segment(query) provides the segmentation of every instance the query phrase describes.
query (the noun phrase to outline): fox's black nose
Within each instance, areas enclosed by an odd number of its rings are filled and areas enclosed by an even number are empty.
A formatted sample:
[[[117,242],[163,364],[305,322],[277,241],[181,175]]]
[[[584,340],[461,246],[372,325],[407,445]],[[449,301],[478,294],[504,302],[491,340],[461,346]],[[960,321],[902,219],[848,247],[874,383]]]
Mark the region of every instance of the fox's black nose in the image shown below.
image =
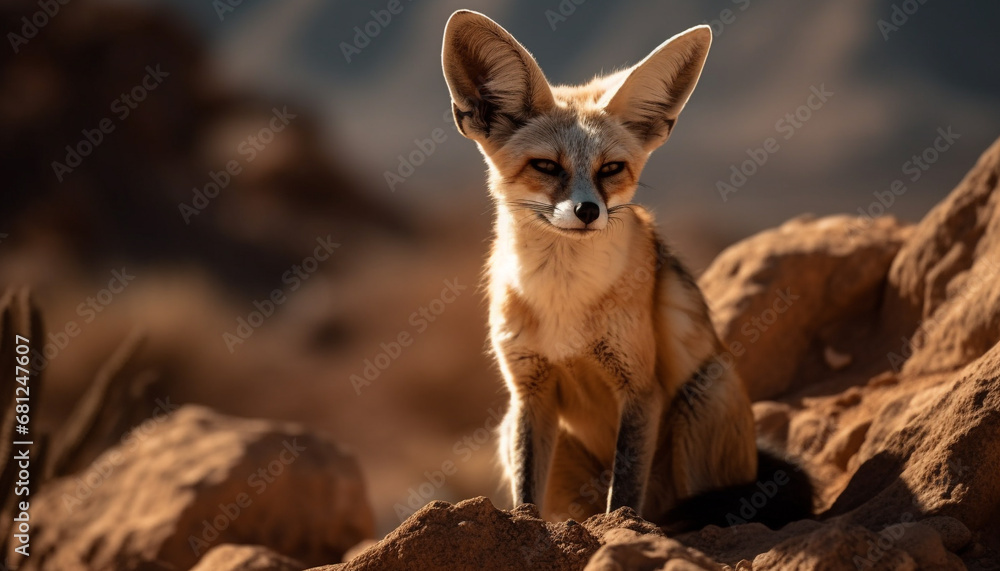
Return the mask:
[[[592,202],[584,202],[577,205],[574,210],[577,217],[586,224],[589,224],[597,219],[600,215],[600,207],[596,204]]]

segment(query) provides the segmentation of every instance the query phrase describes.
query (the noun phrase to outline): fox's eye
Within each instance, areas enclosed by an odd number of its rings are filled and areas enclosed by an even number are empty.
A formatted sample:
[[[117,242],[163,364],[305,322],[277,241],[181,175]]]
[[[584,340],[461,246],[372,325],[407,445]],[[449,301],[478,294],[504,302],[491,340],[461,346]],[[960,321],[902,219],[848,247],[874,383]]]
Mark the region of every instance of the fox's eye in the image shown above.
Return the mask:
[[[602,165],[598,171],[598,176],[605,177],[620,173],[624,168],[624,162],[618,161],[613,162],[609,162]]]
[[[560,176],[563,172],[563,168],[557,163],[553,161],[545,159],[534,159],[530,161],[531,166],[536,170],[542,173],[553,176]]]

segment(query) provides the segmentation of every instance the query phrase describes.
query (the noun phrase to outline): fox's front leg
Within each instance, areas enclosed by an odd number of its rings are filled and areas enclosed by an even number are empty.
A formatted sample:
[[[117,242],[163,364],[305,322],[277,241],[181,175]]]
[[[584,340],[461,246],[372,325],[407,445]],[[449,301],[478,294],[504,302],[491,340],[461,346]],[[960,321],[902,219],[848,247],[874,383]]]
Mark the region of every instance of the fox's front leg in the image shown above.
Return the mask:
[[[612,466],[611,483],[608,491],[607,508],[609,512],[624,506],[628,506],[641,513],[653,458],[655,451],[663,402],[662,397],[657,385],[651,360],[628,358],[626,352],[603,341],[594,348],[594,355],[615,383],[615,392],[619,402],[619,423]]]
[[[641,398],[626,397],[622,405],[611,478],[607,507],[609,512],[624,506],[628,506],[641,513],[651,466],[656,444],[660,414],[660,407],[657,399],[651,394]]]
[[[545,494],[545,488],[552,459],[557,426],[555,373],[547,359],[535,353],[517,353],[502,356],[502,369],[511,393],[511,403],[503,424],[501,450],[506,470],[511,482],[514,506],[526,503],[540,504]]]

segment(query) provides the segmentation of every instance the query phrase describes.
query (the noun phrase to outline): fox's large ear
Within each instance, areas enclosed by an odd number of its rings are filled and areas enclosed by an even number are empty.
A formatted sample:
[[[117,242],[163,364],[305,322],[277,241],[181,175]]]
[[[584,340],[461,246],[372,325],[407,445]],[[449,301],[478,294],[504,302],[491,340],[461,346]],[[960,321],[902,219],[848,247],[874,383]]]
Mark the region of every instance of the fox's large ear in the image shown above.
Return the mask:
[[[617,89],[611,89],[605,96],[607,112],[620,118],[626,126],[640,138],[645,149],[651,151],[665,142],[669,136],[676,120],[696,86],[708,54],[712,39],[711,28],[705,24],[692,28],[664,42],[642,61],[624,73],[624,79]]]
[[[461,133],[488,148],[496,148],[529,118],[554,106],[554,101],[549,84],[532,56],[503,28],[487,17],[477,12],[462,10],[454,13],[447,22],[444,35],[442,57],[444,75],[450,90],[456,124]]]

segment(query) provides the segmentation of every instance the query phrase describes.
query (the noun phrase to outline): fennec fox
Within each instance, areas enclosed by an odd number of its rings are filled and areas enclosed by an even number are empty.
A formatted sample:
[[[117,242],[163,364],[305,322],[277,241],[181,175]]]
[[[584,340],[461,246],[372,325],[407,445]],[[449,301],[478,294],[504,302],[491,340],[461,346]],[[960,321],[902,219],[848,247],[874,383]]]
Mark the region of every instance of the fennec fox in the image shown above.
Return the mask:
[[[501,429],[500,457],[511,484],[514,504],[537,503],[549,519],[578,518],[628,505],[656,523],[689,518],[692,524],[711,522],[738,511],[740,493],[759,476],[754,421],[746,391],[726,360],[697,283],[657,237],[651,214],[631,202],[648,155],[667,140],[700,75],[712,40],[709,26],[697,26],[666,41],[637,65],[578,87],[551,86],[530,54],[507,31],[480,13],[458,10],[446,24],[442,60],[458,131],[478,144],[489,167],[489,186],[496,203],[495,239],[488,265],[491,343],[512,400]]]

